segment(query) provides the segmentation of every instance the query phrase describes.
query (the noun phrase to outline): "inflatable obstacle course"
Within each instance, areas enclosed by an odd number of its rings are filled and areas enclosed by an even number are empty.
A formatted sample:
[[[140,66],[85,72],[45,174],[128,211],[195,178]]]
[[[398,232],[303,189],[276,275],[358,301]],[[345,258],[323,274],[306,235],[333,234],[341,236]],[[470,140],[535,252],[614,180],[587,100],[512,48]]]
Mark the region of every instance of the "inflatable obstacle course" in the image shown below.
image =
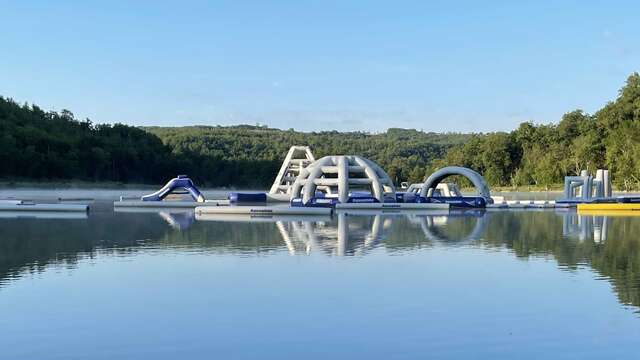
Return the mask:
[[[361,209],[392,211],[461,208],[484,209],[531,209],[564,208],[583,203],[615,203],[622,202],[611,197],[611,184],[607,170],[598,170],[593,178],[584,171],[578,177],[567,177],[565,184],[565,199],[557,201],[549,200],[505,200],[502,196],[492,197],[487,183],[479,173],[471,169],[457,166],[444,167],[427,176],[422,183],[409,185],[404,183],[401,191],[397,192],[388,174],[375,162],[357,155],[342,155],[326,156],[316,160],[308,146],[293,146],[289,150],[269,192],[230,192],[227,200],[207,201],[188,177],[181,175],[171,180],[159,190],[142,198],[130,200],[122,198],[114,203],[114,207],[149,208],[197,208],[201,213],[222,214],[303,214],[330,213],[334,210]],[[463,195],[455,183],[443,181],[450,176],[461,176],[469,180],[475,188],[475,194]],[[192,201],[171,201],[170,196],[188,194]],[[632,198],[625,202],[635,202]],[[283,202],[287,204],[273,206]]]

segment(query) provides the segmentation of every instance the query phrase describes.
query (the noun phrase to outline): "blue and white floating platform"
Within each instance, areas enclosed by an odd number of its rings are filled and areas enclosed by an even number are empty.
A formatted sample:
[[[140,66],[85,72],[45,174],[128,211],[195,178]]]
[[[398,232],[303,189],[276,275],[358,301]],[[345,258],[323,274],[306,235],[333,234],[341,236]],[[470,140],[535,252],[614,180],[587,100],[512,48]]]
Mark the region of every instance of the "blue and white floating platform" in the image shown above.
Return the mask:
[[[351,203],[339,203],[335,204],[335,210],[348,209],[361,209],[384,210],[448,210],[451,206],[447,203],[378,203],[360,203],[355,202]]]
[[[487,204],[486,207],[488,209],[544,209],[565,208],[569,208],[573,205],[566,203],[559,203],[553,200],[510,200],[508,201],[495,202],[492,204]]]
[[[200,206],[195,208],[196,214],[234,214],[257,215],[331,215],[334,209],[327,207],[294,207],[287,205],[274,205],[272,206]]]

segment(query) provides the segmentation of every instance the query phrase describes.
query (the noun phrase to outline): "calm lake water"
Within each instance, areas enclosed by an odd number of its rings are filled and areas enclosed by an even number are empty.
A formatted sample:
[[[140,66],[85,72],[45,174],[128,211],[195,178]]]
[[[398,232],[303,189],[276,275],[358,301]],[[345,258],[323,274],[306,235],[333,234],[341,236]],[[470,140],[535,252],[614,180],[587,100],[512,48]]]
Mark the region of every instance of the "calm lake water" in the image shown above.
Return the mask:
[[[259,358],[350,359],[430,358],[439,359],[569,359],[640,358],[640,217],[579,216],[570,211],[478,211],[420,214],[342,214],[332,217],[290,218],[197,217],[191,212],[113,212],[111,203],[121,192],[89,192],[97,200],[88,215],[71,218],[29,218],[0,213],[0,359],[255,359]],[[25,191],[18,196],[34,198],[84,194]],[[0,196],[6,198],[9,191],[2,190]]]

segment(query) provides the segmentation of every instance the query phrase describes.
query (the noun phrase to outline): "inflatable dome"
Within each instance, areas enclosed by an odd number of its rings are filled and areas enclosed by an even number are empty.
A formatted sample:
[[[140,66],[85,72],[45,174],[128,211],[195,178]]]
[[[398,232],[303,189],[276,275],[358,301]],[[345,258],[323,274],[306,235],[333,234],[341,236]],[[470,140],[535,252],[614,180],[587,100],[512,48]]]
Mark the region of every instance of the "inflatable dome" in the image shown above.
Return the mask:
[[[340,156],[326,156],[317,160],[301,170],[292,187],[291,194],[291,199],[301,199],[303,205],[307,205],[319,198],[329,198],[340,203],[357,202],[395,202],[395,189],[391,180],[388,175],[382,168],[372,161],[359,156],[351,155],[344,155]]]

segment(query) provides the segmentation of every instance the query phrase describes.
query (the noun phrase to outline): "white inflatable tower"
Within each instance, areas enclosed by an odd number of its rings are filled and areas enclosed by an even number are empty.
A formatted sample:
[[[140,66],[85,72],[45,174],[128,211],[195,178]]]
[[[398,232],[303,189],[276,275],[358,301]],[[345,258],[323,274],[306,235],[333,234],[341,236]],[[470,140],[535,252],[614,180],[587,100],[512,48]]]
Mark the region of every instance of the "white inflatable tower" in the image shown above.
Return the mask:
[[[286,156],[269,192],[270,195],[289,195],[291,191],[291,187],[303,168],[315,161],[314,155],[313,154],[308,146],[292,146],[289,150]],[[289,199],[287,196],[287,202]]]

